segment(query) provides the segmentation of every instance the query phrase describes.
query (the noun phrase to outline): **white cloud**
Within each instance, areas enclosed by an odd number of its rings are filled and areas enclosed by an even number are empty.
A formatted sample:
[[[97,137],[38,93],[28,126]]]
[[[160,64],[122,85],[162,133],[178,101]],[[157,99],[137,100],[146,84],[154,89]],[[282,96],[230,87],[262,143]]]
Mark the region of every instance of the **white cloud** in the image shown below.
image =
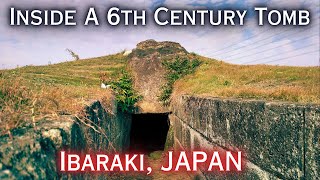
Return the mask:
[[[249,19],[244,27],[180,27],[176,28],[166,27],[159,27],[149,23],[146,27],[121,27],[111,28],[103,24],[99,27],[87,27],[79,26],[75,28],[12,28],[7,25],[7,8],[14,3],[8,0],[4,0],[0,5],[0,69],[3,63],[6,67],[14,67],[18,64],[20,65],[33,64],[47,64],[49,60],[53,63],[70,59],[69,55],[65,52],[65,48],[69,48],[75,51],[83,58],[94,57],[118,52],[124,49],[134,48],[139,41],[149,39],[177,41],[183,45],[187,50],[196,52],[201,54],[235,63],[240,63],[258,60],[274,55],[275,57],[265,60],[261,60],[254,63],[261,63],[279,59],[283,60],[269,63],[272,64],[297,65],[303,66],[310,65],[318,65],[319,52],[307,54],[291,58],[288,58],[296,55],[318,50],[319,48],[319,16],[319,3],[311,0],[311,4],[315,2],[318,6],[310,5],[310,1],[302,1],[315,12],[313,25],[309,26],[306,30],[299,32],[300,28],[293,28],[286,32],[282,32],[289,28],[276,27],[272,28],[266,26],[262,27],[258,27],[254,19]],[[40,3],[48,7],[56,7],[75,6],[81,11],[87,8],[89,4],[98,7],[108,7],[109,4],[121,3],[116,0],[110,1],[85,1],[75,0],[71,1],[59,0],[54,1],[44,0]],[[131,0],[125,2],[121,1],[122,5],[146,8],[151,7],[153,1],[135,0]],[[186,0],[178,1],[168,0],[164,2],[171,7],[190,7],[194,0]],[[297,6],[301,4],[300,0],[284,1],[279,1],[271,0],[268,4],[285,4],[282,6]],[[301,42],[302,44],[300,49],[289,43],[287,42],[297,42],[297,39],[304,39],[312,34],[318,34],[318,35]],[[23,0],[15,3],[22,7],[41,2],[35,0]],[[249,30],[255,36],[247,40],[245,34]],[[281,32],[284,37],[275,42],[273,38],[267,37],[278,37]],[[246,0],[245,2],[254,4],[259,0]],[[317,44],[303,49],[301,48],[311,44]],[[214,3],[222,3],[222,0],[215,0]],[[196,3],[205,3],[208,1],[201,0]],[[281,48],[273,48],[282,45]],[[148,20],[152,20],[152,15]],[[233,47],[225,48],[231,45]],[[235,1],[231,0],[230,3]]]

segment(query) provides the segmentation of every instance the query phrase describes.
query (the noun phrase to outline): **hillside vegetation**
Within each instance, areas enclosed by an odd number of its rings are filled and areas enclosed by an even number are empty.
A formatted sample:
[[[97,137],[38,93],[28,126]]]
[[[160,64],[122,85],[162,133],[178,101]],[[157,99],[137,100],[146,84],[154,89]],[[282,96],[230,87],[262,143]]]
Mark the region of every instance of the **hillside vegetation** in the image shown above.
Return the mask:
[[[108,96],[111,92],[100,88],[101,81],[108,82],[116,79],[124,68],[127,60],[121,53],[113,55],[89,59],[85,59],[76,61],[65,62],[57,64],[44,66],[29,66],[18,68],[11,70],[4,70],[0,71],[0,134],[5,133],[9,129],[16,127],[25,123],[30,123],[30,119],[36,121],[45,117],[53,118],[60,114],[77,114],[88,101]]]
[[[48,116],[55,117],[60,114],[76,114],[90,100],[110,96],[110,91],[100,88],[100,82],[113,82],[118,79],[122,71],[127,67],[128,57],[118,54],[95,58],[74,61],[44,66],[28,66],[11,70],[4,70],[0,71],[0,134],[6,133],[10,129],[26,123],[30,123],[30,119],[36,121]],[[295,67],[279,66],[257,65],[246,66],[236,65],[226,63],[212,59],[204,58],[193,53],[186,55],[191,59],[197,59],[201,62],[194,73],[184,76],[175,82],[173,88],[173,95],[185,94],[220,97],[254,99],[261,99],[271,101],[275,100],[305,103],[320,103],[320,67]]]
[[[186,76],[175,84],[175,95],[180,94],[191,94],[205,96],[252,99],[259,99],[271,101],[284,101],[304,103],[320,103],[320,67],[298,67],[282,66],[260,65],[235,65],[203,57],[198,57],[203,63],[194,74]]]

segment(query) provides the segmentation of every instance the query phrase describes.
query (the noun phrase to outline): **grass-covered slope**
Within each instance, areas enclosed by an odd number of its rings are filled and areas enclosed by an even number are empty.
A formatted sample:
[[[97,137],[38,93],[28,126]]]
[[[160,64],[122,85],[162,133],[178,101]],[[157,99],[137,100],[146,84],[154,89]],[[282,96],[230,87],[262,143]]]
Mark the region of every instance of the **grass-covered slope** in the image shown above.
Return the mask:
[[[307,103],[320,103],[320,67],[299,67],[281,66],[259,65],[235,65],[199,56],[198,58],[203,62],[194,74],[186,76],[175,84],[175,94],[192,94],[205,96],[224,97],[251,99],[261,99],[270,101],[274,100]]]
[[[70,61],[57,64],[42,66],[27,66],[7,71],[6,72],[11,74],[15,74],[20,77],[29,81],[34,84],[59,85],[85,86],[100,86],[100,77],[105,75],[108,78],[113,78],[117,76],[121,69],[123,69],[126,63],[126,57],[119,54],[115,54],[117,55],[112,55],[94,58],[90,59],[86,59],[74,61]]]
[[[117,54],[108,56],[67,62],[45,66],[29,66],[18,68],[11,70],[4,70],[0,71],[0,134],[4,133],[9,129],[16,127],[26,122],[30,122],[30,119],[38,120],[48,116],[52,118],[59,114],[76,114],[89,100],[96,99],[107,96],[110,92],[100,88],[101,81],[107,82],[116,79],[121,71],[126,65],[127,58],[121,54]]]
[[[107,56],[61,63],[52,65],[42,66],[28,66],[11,70],[0,70],[0,134],[6,133],[10,129],[25,123],[30,123],[30,120],[36,120],[41,119],[47,116],[53,117],[59,114],[75,114],[80,111],[85,103],[92,99],[98,99],[110,95],[110,91],[100,88],[100,82],[112,82],[120,77],[122,69],[125,69],[128,62],[128,57],[118,54]],[[190,59],[197,59],[202,62],[193,74],[187,75],[175,82],[173,88],[173,95],[185,94],[220,97],[252,99],[261,99],[271,101],[275,100],[305,103],[320,103],[320,67],[299,67],[256,65],[247,66],[235,65],[226,63],[212,59],[205,58],[192,53],[185,56]]]

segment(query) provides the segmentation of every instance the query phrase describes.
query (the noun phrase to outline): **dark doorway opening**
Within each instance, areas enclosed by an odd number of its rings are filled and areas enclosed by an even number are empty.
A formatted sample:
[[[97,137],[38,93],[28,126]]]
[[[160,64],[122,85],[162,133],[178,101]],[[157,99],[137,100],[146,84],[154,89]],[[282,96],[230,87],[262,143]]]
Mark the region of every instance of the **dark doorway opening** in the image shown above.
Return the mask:
[[[163,113],[159,114],[132,114],[132,122],[130,136],[130,152],[136,152],[143,153],[147,154],[154,151],[164,150],[167,135],[169,128],[169,121],[167,113]]]

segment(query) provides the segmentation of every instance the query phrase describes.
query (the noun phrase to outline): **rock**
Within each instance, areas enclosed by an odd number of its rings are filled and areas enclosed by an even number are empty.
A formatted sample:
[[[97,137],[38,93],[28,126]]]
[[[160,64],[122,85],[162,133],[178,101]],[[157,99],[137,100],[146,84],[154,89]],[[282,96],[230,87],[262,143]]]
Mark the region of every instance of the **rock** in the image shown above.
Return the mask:
[[[162,65],[162,61],[169,59],[175,59],[179,55],[187,55],[188,52],[178,43],[165,41],[166,42],[157,42],[154,40],[149,40],[138,43],[136,49],[135,48],[129,56],[129,64],[130,68],[134,77],[134,87],[143,98],[137,105],[139,109],[137,113],[164,113],[169,112],[167,108],[162,106],[158,99],[161,93],[161,88],[166,82],[164,76],[167,70]]]
[[[65,117],[62,121],[56,120],[51,124],[47,120],[37,123],[37,130],[31,127],[21,131],[17,130],[13,131],[13,141],[7,137],[0,137],[0,160],[1,164],[0,175],[1,179],[31,179],[29,178],[38,179],[57,179],[59,176],[56,171],[56,154],[57,148],[71,144],[71,139],[70,137],[72,133],[80,133],[72,130],[74,126],[72,119],[70,117],[69,122]],[[65,127],[59,128],[56,125],[60,122]],[[65,126],[67,120],[69,123],[69,127]],[[70,134],[64,137],[63,134]]]
[[[61,130],[57,129],[51,129],[47,131],[43,131],[42,133],[42,137],[47,138],[48,138],[55,144],[57,149],[58,149],[62,148],[63,144],[63,140],[61,134]]]

